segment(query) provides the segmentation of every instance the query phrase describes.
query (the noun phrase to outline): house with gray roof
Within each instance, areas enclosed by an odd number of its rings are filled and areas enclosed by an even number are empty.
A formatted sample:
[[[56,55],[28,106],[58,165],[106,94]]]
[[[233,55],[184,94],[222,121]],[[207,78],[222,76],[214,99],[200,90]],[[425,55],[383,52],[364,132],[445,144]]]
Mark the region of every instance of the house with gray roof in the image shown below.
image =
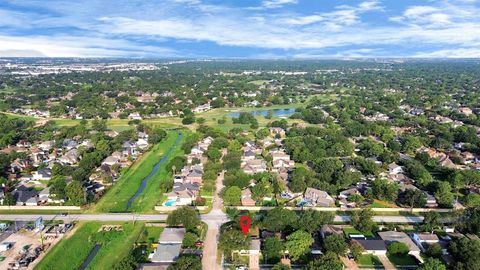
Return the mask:
[[[178,258],[181,250],[181,246],[186,230],[183,228],[165,228],[165,229],[160,236],[159,244],[152,257],[151,256],[151,261],[155,263],[171,263],[175,262]]]
[[[415,256],[420,254],[420,250],[417,246],[406,233],[402,232],[394,231],[386,231],[382,232],[378,232],[378,234],[382,240],[384,240],[386,243],[388,245],[395,242],[399,242],[403,243],[407,245],[409,249],[409,254],[414,255],[416,255]]]

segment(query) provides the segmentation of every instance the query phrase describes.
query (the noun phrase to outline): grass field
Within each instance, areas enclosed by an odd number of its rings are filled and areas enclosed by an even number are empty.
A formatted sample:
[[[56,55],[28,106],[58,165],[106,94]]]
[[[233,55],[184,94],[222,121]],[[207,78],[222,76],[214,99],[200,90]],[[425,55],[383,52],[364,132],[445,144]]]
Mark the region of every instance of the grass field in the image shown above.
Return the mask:
[[[141,158],[134,163],[125,174],[123,174],[117,182],[100,200],[90,211],[97,212],[122,212],[126,210],[127,203],[128,199],[134,195],[141,183],[142,179],[148,175],[154,166],[168,151],[172,147],[179,136],[177,132],[169,131],[166,139],[153,147],[150,151],[141,156]],[[157,174],[152,177],[148,183],[143,194],[134,202],[130,210],[136,212],[145,212],[152,211],[156,203],[162,195],[159,188],[160,182],[168,179],[168,174],[165,170],[166,161],[161,167]],[[181,143],[174,149],[170,158],[183,153],[180,147]],[[183,130],[184,138],[190,133]]]
[[[382,267],[383,265],[378,257],[374,255],[361,255],[357,261],[358,265],[362,268],[369,268]]]
[[[398,208],[398,206],[396,204],[384,201],[378,200],[375,199],[373,203],[370,206],[373,208]]]
[[[131,222],[127,223],[120,223],[123,227],[123,231],[119,232],[107,232],[97,233],[103,223],[97,222],[90,222],[86,223],[79,223],[79,227],[75,233],[69,237],[64,239],[53,248],[35,268],[37,270],[44,270],[56,269],[61,270],[78,269],[96,243],[102,243],[101,248],[89,265],[87,269],[113,269],[115,264],[127,256],[136,241],[144,229],[144,224],[138,221],[134,226]]]

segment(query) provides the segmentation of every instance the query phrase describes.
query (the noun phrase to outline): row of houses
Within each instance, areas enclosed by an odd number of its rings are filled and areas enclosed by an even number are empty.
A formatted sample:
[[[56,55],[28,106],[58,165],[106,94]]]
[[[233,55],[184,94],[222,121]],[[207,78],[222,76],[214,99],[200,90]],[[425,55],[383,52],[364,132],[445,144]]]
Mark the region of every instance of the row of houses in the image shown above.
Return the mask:
[[[82,147],[87,149],[95,147],[89,139],[72,138],[63,140],[59,148],[54,147],[57,145],[54,140],[32,143],[25,141],[19,141],[14,147],[23,151],[27,153],[27,158],[15,159],[10,165],[10,180],[17,181],[16,188],[11,192],[18,205],[23,205],[32,206],[53,203],[63,203],[63,200],[59,200],[52,197],[46,183],[52,178],[52,169],[55,164],[74,166],[81,160],[80,149]],[[123,144],[121,151],[116,151],[102,161],[101,165],[90,175],[89,180],[82,185],[86,191],[95,195],[100,195],[105,189],[105,185],[111,185],[119,176],[119,169],[131,165],[131,160],[136,158],[142,152],[148,148],[148,135],[139,131],[137,141],[128,141]],[[108,131],[109,135],[118,136],[117,132]],[[3,200],[4,195],[2,190],[0,200]],[[7,147],[11,151],[13,147]],[[70,181],[69,177],[66,181]],[[43,187],[39,192],[38,190]]]
[[[192,148],[190,153],[186,157],[187,161],[187,165],[181,169],[180,173],[173,175],[173,191],[167,194],[167,201],[163,204],[166,206],[172,206],[191,205],[195,201],[199,194],[200,188],[203,183],[204,165],[207,161],[206,157],[204,155],[213,141],[213,137],[206,137],[199,142]]]

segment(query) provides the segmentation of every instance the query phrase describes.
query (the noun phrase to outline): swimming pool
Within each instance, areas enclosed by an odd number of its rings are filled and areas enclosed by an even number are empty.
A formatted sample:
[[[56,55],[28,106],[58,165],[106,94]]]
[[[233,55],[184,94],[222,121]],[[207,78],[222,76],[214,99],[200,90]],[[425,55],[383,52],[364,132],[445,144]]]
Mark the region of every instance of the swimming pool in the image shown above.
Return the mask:
[[[168,200],[163,204],[166,206],[174,206],[176,202],[176,200],[172,199]]]

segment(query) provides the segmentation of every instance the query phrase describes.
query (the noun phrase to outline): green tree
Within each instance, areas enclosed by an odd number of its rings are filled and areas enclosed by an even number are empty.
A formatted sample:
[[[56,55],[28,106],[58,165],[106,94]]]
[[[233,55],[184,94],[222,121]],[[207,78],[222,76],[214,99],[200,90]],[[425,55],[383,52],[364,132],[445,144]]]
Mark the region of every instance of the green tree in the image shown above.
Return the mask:
[[[287,236],[285,246],[286,250],[288,250],[290,257],[293,261],[296,261],[302,257],[310,252],[310,247],[314,241],[310,233],[300,230],[299,230]]]
[[[301,212],[299,217],[298,228],[308,232],[312,234],[320,229],[321,226],[325,224],[329,224],[333,222],[335,216],[334,212],[329,212],[317,211],[312,209],[308,209]]]
[[[466,209],[461,217],[460,222],[460,226],[462,227],[463,231],[474,234],[479,235],[480,235],[480,208],[476,207],[472,207]]]
[[[351,241],[350,244],[350,250],[352,254],[352,256],[356,259],[354,260],[358,260],[362,254],[363,254],[364,250],[363,246],[361,245],[356,241]]]
[[[452,192],[451,191],[451,187],[449,183],[444,181],[438,181],[437,184],[436,192],[434,194],[435,198],[436,198],[439,205],[443,207],[451,207],[453,204],[454,196]]]
[[[179,226],[183,225],[186,229],[190,231],[195,229],[200,223],[200,220],[198,214],[196,210],[192,208],[187,206],[183,206],[171,212],[168,216],[166,221],[167,225],[172,226]]]
[[[292,268],[288,265],[282,264],[283,263],[279,263],[275,265],[272,268],[272,270],[289,270]]]
[[[278,261],[281,257],[283,253],[284,249],[284,247],[281,240],[276,237],[269,237],[264,240],[262,254],[269,260]]]
[[[131,270],[136,269],[137,265],[137,263],[135,257],[131,254],[129,254],[129,255],[121,260],[114,266],[114,270]]]
[[[449,250],[454,259],[453,269],[458,270],[480,270],[480,241],[475,239],[471,240],[465,237],[463,237],[455,240],[450,243]]]
[[[416,189],[410,189],[406,190],[402,200],[402,203],[407,205],[411,208],[417,207],[420,208],[424,207],[426,203],[426,197],[424,193],[420,190]]]
[[[202,263],[199,257],[194,255],[181,255],[176,262],[168,267],[168,270],[201,270],[202,268]]]
[[[389,245],[388,244],[387,250],[388,254],[395,255],[401,255],[406,254],[409,252],[409,248],[408,247],[405,243],[399,242],[394,242]]]
[[[480,194],[474,193],[470,193],[466,196],[465,201],[466,206],[471,207],[475,207],[480,206]]]
[[[219,161],[222,156],[222,154],[220,150],[215,148],[212,148],[208,149],[206,154],[209,159],[213,161]]]
[[[50,193],[54,199],[60,200],[63,199],[63,200],[67,197],[66,192],[67,183],[65,177],[63,176],[54,176],[49,182],[50,189]]]
[[[375,198],[382,200],[393,202],[397,199],[398,193],[398,184],[389,182],[388,180],[384,179],[377,179],[373,182],[372,186],[372,190]]]
[[[427,250],[426,253],[428,256],[436,258],[440,258],[442,254],[442,249],[441,245],[437,243],[434,243],[429,245]]]
[[[434,211],[429,211],[424,214],[424,219],[422,227],[422,230],[425,231],[433,232],[435,229],[440,228],[440,227],[442,224],[440,218],[441,220],[441,217],[439,213]]]
[[[373,230],[375,226],[375,224],[372,219],[374,215],[372,210],[367,208],[361,210],[353,211],[351,215],[351,224],[358,230],[362,232],[369,232]]]
[[[70,204],[77,205],[82,205],[86,203],[86,194],[80,182],[78,181],[73,181],[66,187],[65,192],[67,197]]]
[[[232,260],[232,251],[247,250],[250,244],[250,238],[245,236],[244,236],[242,232],[238,230],[227,230],[221,234],[219,241],[219,247],[222,251],[223,249],[224,256],[230,260]]]
[[[187,232],[184,236],[182,243],[182,247],[185,248],[190,248],[194,247],[197,240],[198,240],[198,236],[196,234],[189,232]]]
[[[283,231],[289,227],[295,227],[297,223],[298,218],[294,211],[286,209],[282,207],[277,207],[267,212],[267,214],[263,221],[264,226],[266,230],[277,232]]]
[[[432,258],[426,258],[425,262],[417,269],[422,270],[446,270],[446,266],[438,259]]]
[[[235,186],[231,186],[224,192],[223,197],[223,198],[225,205],[229,206],[233,206],[240,205],[241,203],[241,190],[239,187]]]
[[[343,270],[344,266],[343,264],[336,254],[331,252],[327,252],[318,259],[309,262],[303,269],[306,270]]]
[[[324,242],[324,247],[327,251],[332,252],[336,254],[341,256],[345,255],[348,248],[348,246],[343,235],[332,234],[332,235],[327,236]]]

